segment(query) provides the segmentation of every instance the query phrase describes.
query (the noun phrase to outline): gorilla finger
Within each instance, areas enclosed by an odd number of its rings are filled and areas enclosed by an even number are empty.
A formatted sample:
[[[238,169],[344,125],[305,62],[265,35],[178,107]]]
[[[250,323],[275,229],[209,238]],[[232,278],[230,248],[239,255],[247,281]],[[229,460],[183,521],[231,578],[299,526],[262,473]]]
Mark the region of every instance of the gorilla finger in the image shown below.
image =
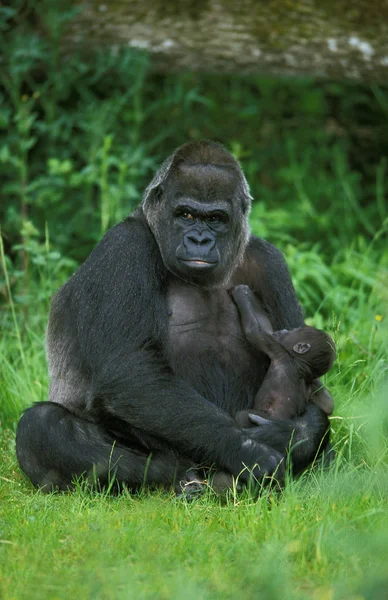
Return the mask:
[[[255,414],[251,414],[250,412],[249,417],[250,421],[258,425],[267,425],[272,423],[272,421]]]
[[[262,476],[267,476],[273,474],[280,469],[283,462],[284,456],[283,454],[265,444],[261,444],[262,453],[260,457],[257,462],[256,468],[261,475]]]
[[[285,457],[277,453],[277,457],[273,456],[266,464],[260,463],[253,473],[255,477],[261,484],[266,485],[281,485],[284,483],[286,470],[285,467]]]

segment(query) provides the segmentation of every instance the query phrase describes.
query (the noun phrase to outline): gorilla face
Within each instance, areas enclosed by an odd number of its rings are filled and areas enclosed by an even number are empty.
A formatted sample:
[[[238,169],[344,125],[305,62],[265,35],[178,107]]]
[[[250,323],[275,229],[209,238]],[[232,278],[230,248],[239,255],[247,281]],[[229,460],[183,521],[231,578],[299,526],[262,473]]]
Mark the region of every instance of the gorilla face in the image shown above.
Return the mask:
[[[242,212],[234,210],[233,200],[236,193],[235,184],[229,175],[214,167],[193,167],[173,175],[166,183],[164,194],[163,210],[161,211],[162,235],[158,237],[159,247],[166,266],[175,274],[187,281],[192,281],[200,285],[209,286],[224,282],[230,275],[245,248],[245,236],[243,236]],[[162,232],[169,232],[164,237]]]
[[[187,199],[181,198],[173,212],[173,243],[176,247],[175,256],[182,267],[183,272],[198,271],[211,271],[219,266],[224,250],[225,241],[228,233],[230,217],[230,211],[228,205],[203,204],[193,199]]]
[[[154,234],[165,265],[171,272],[186,281],[208,288],[225,284],[242,258],[248,240],[249,232],[247,220],[250,202],[246,181],[237,162],[219,145],[207,142],[195,142],[179,149],[162,182],[151,188],[152,192],[143,203],[143,210],[149,225]],[[184,160],[180,153],[182,149],[186,151]],[[198,154],[199,145],[203,153]],[[188,147],[193,151],[187,153]],[[204,157],[204,148],[207,153]]]

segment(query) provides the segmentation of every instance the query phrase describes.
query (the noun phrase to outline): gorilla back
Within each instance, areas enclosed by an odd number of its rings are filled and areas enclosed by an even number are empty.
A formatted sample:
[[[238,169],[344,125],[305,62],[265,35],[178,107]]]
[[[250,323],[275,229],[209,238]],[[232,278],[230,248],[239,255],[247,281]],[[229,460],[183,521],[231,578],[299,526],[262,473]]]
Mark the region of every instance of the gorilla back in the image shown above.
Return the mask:
[[[220,144],[204,141],[185,144],[166,160],[146,189],[142,204],[130,217],[110,230],[84,263],[53,298],[47,336],[50,383],[49,401],[32,406],[21,418],[17,433],[17,453],[20,465],[34,484],[46,490],[71,488],[75,477],[84,476],[105,485],[113,479],[133,489],[142,484],[171,486],[192,476],[197,464],[211,465],[246,480],[248,467],[258,479],[276,474],[281,480],[286,449],[293,439],[292,461],[297,472],[313,461],[327,430],[327,416],[311,403],[303,415],[292,421],[269,422],[249,430],[239,428],[233,418],[237,411],[250,408],[268,367],[268,358],[253,352],[243,335],[237,310],[227,290],[240,283],[248,285],[265,308],[275,329],[291,329],[303,325],[302,313],[281,253],[269,243],[249,235],[248,218],[251,200],[248,185],[237,161]]]

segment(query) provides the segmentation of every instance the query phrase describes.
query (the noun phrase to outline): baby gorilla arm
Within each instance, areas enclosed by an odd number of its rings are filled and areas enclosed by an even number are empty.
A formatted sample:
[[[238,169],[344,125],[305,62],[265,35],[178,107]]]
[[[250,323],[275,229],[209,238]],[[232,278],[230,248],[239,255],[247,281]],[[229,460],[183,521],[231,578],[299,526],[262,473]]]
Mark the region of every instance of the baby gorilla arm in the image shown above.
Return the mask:
[[[283,360],[286,367],[288,353],[276,339],[277,332],[272,336],[273,330],[272,326],[268,318],[256,297],[247,285],[238,285],[232,289],[231,294],[240,314],[242,328],[246,338],[256,349],[266,354],[272,360],[276,359]],[[332,414],[334,407],[334,399],[319,379],[315,379],[312,384],[310,401],[316,405],[328,415]],[[250,426],[248,415],[249,411],[240,411],[236,416],[237,423],[241,426],[246,427]],[[263,392],[268,390],[265,384],[267,377],[263,383],[264,388]],[[281,333],[287,333],[284,329]]]
[[[255,333],[264,332],[269,334],[273,333],[273,329],[271,323],[260,304],[251,290],[248,285],[236,285],[230,292],[235,303],[239,311],[243,330],[246,336],[252,333],[252,343],[254,343]]]
[[[232,296],[239,310],[243,332],[248,342],[257,350],[266,354],[271,361],[268,371],[260,388],[256,394],[252,410],[239,411],[235,417],[237,423],[242,427],[252,427],[253,423],[250,418],[250,414],[257,414],[267,418],[286,419],[292,418],[301,413],[309,400],[310,388],[306,383],[300,370],[298,361],[292,357],[284,346],[274,338],[273,334],[265,332],[261,327],[267,319],[248,286],[241,285],[235,287],[232,291]]]
[[[273,338],[272,333],[272,327],[268,318],[260,306],[253,293],[247,285],[239,285],[232,289],[231,294],[239,312],[242,326],[243,332],[247,341],[259,351],[264,353],[272,360],[278,359],[281,360],[289,355],[282,345]]]

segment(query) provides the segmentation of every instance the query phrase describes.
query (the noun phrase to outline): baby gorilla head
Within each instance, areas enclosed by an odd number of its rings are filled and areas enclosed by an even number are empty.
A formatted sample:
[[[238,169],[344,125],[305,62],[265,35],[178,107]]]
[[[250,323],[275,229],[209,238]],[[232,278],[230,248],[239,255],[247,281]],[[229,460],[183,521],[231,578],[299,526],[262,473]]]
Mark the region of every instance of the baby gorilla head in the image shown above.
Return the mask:
[[[310,369],[313,379],[319,377],[328,372],[335,360],[336,356],[336,351],[334,342],[328,334],[321,330],[311,327],[306,326],[288,331],[283,330],[277,338],[280,343],[284,346],[291,355],[306,363]]]

